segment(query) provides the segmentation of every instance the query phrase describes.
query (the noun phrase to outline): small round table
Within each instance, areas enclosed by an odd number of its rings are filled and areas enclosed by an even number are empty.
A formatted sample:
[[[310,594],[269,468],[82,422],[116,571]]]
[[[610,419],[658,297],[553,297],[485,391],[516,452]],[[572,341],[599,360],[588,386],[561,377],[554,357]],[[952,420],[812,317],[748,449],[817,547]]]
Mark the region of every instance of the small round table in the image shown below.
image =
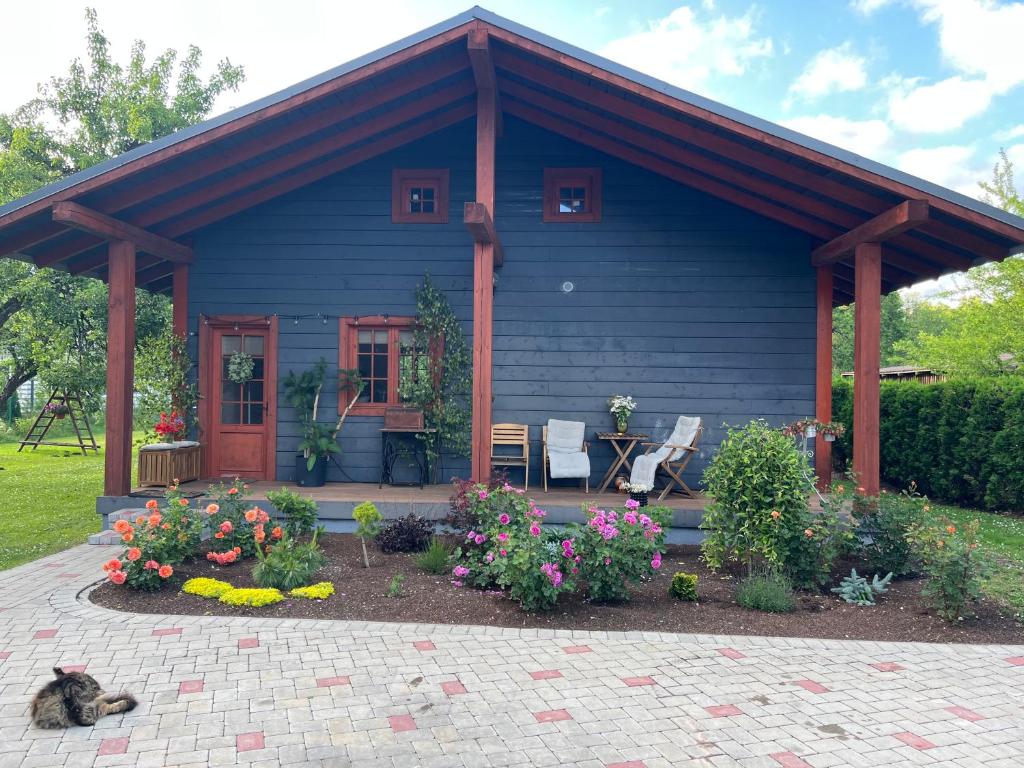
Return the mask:
[[[639,443],[649,439],[649,435],[640,433],[597,432],[596,440],[607,441],[617,454],[617,458],[612,464],[604,476],[598,493],[604,492],[612,481],[618,471],[624,466],[627,470],[631,471],[632,467],[629,457]]]

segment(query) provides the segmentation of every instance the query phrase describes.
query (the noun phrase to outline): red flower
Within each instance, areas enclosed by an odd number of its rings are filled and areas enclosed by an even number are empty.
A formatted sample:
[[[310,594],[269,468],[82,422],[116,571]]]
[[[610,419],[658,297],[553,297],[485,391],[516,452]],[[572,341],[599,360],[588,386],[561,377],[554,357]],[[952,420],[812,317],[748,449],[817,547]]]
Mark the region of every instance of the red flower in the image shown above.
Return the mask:
[[[181,498],[183,499],[179,499],[179,504],[184,507],[188,507],[189,503],[187,499]]]
[[[224,533],[220,531],[219,531],[214,534],[215,538],[219,539],[223,539],[224,537]]]
[[[153,559],[147,561],[144,565],[144,569],[149,570],[155,570],[159,568],[159,564]]]
[[[233,548],[233,550],[236,555],[241,555],[241,548],[237,546]]]
[[[226,534],[231,533],[233,529],[233,526],[230,520],[226,520],[221,523],[220,527],[220,531]]]
[[[126,580],[127,576],[125,572],[121,570],[116,570],[109,573],[109,578],[111,582],[118,585],[122,585]]]
[[[166,579],[170,577],[173,573],[173,568],[169,565],[164,565],[159,567],[158,574],[161,578]]]
[[[148,517],[148,522],[151,527],[159,526],[162,520],[162,516],[158,513],[154,513]]]
[[[151,499],[147,501],[145,506],[147,509],[154,510],[158,508],[158,503],[155,499]]]
[[[139,560],[142,554],[140,549],[136,547],[131,547],[126,554],[126,559],[133,562]]]
[[[272,538],[277,539],[281,539],[283,535],[283,529],[279,526],[277,526],[272,529]]]
[[[234,495],[238,494],[238,489],[234,487],[233,487],[228,490],[228,494],[230,495]]]

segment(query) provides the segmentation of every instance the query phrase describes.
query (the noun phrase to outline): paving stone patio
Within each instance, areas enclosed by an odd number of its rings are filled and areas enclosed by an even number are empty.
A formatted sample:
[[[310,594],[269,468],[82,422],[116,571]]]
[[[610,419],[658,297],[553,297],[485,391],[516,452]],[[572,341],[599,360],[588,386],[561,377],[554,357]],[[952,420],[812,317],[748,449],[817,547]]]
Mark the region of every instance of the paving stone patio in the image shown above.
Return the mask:
[[[82,546],[0,574],[0,768],[67,766],[347,766],[393,768],[480,766],[580,766],[586,768],[664,768],[668,766],[740,766],[775,768],[924,765],[1005,768],[1024,766],[1024,646],[952,646],[646,633],[614,633],[212,617],[132,616],[92,606],[83,597],[111,548]],[[133,713],[105,718],[95,727],[46,732],[29,726],[27,712],[34,691],[50,678],[52,666],[85,668],[110,690],[129,689],[141,700]]]

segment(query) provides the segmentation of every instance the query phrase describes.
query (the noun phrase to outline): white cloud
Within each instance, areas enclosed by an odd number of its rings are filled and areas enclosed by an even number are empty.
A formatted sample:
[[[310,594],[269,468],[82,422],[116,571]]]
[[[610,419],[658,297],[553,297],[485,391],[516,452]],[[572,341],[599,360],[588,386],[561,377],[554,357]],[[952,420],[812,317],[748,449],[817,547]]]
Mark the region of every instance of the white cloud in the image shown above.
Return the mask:
[[[864,15],[870,15],[892,2],[892,0],[851,0],[850,4],[853,9]]]
[[[1024,170],[1024,143],[1014,145],[1006,149],[1007,156],[1013,165],[1015,170]]]
[[[688,89],[707,92],[714,76],[742,76],[755,61],[773,55],[772,38],[760,36],[754,28],[755,16],[752,10],[740,16],[699,17],[691,7],[681,5],[665,17],[649,23],[647,28],[609,42],[601,52],[605,56]]]
[[[1024,136],[1024,123],[997,133],[994,138],[1000,141],[1011,141]]]
[[[803,71],[792,84],[789,89],[791,93],[807,98],[815,98],[838,92],[845,92],[859,90],[867,84],[866,62],[864,58],[853,53],[848,42],[837,47],[820,51],[810,60]]]
[[[919,85],[917,80],[888,80],[891,90],[888,103],[890,121],[898,128],[915,133],[940,133],[960,128],[970,119],[983,113],[988,109],[994,94],[990,84],[983,80],[969,79],[956,75],[933,84]]]
[[[969,145],[948,145],[938,147],[914,149],[901,153],[895,161],[896,167],[908,173],[977,198],[980,193],[978,182],[985,177],[985,173],[975,161],[976,149]]]
[[[854,120],[842,117],[823,114],[799,117],[782,121],[786,127],[849,150],[866,157],[876,159],[885,154],[892,136],[892,131],[885,121],[876,119],[862,120]]]
[[[908,132],[937,133],[959,128],[972,118],[985,112],[995,97],[1004,95],[1024,82],[1024,67],[1020,66],[1020,41],[1024,36],[1024,3],[997,4],[991,0],[913,0],[924,22],[938,26],[940,51],[944,61],[959,73],[935,83],[925,83],[919,79],[897,80],[889,101],[889,114],[894,124]]]

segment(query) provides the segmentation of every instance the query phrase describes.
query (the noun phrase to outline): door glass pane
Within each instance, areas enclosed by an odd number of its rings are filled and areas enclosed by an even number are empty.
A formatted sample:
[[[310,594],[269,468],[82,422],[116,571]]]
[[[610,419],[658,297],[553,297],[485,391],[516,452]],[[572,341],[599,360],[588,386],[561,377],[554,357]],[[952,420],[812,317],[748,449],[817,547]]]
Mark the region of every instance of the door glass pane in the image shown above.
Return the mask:
[[[262,403],[264,386],[262,381],[251,381],[246,383],[245,388],[245,399],[251,401],[256,401]]]
[[[383,403],[387,403],[387,381],[374,379],[371,383],[371,396],[372,402]]]
[[[241,351],[242,345],[242,337],[239,335],[224,335],[222,338],[222,354],[229,355],[235,352]]]
[[[264,377],[264,360],[262,357],[254,358],[253,373],[251,379],[256,380],[262,380]]]
[[[241,399],[241,386],[237,384],[227,381],[223,381],[221,397],[223,401],[237,401]]]
[[[262,356],[264,353],[264,336],[245,336],[244,341],[244,351],[248,354],[255,356]]]
[[[240,404],[236,403],[223,403],[221,407],[221,424],[240,424],[241,411]]]
[[[263,423],[263,407],[262,403],[248,403],[245,423],[247,424],[258,425]]]

